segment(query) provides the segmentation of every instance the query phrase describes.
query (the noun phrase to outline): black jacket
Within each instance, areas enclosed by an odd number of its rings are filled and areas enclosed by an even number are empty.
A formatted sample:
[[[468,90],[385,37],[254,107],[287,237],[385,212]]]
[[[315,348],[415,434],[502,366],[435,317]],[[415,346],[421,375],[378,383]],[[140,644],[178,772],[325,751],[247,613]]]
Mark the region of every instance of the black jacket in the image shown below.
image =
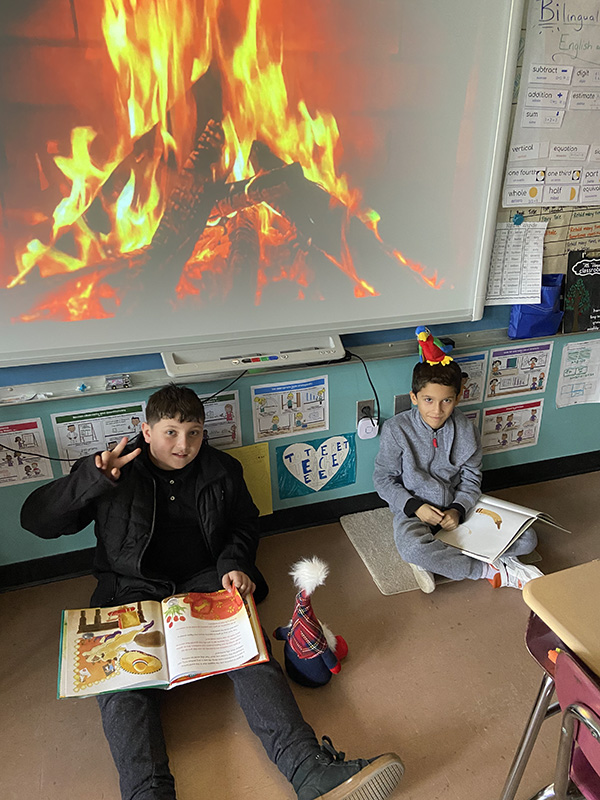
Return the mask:
[[[92,597],[92,605],[113,605],[135,599],[161,599],[176,591],[219,589],[222,576],[233,570],[239,570],[249,575],[258,585],[257,593],[266,594],[266,584],[254,564],[258,542],[258,513],[244,481],[241,465],[231,456],[204,443],[197,457],[196,498],[200,530],[217,570],[219,586],[195,586],[191,578],[183,589],[170,582],[149,578],[142,573],[142,558],[153,532],[156,497],[155,479],[140,456],[123,467],[118,481],[113,481],[98,470],[92,454],[77,461],[69,474],[37,489],[25,501],[21,513],[21,525],[36,535],[46,539],[77,533],[94,521],[97,542],[93,571],[99,583]],[[141,434],[129,444],[126,451],[147,446]]]

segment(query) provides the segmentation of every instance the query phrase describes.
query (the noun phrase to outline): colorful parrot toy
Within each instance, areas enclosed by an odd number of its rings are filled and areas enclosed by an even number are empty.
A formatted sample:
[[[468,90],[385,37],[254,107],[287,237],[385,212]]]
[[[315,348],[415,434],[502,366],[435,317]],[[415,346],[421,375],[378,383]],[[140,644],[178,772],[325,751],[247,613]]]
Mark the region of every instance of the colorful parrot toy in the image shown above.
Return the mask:
[[[284,650],[285,668],[290,679],[303,686],[313,688],[325,685],[331,678],[332,674],[338,674],[341,668],[340,661],[348,654],[348,647],[342,636],[334,636],[327,626],[318,620],[313,611],[310,596],[319,585],[323,585],[328,574],[328,566],[317,557],[303,559],[292,566],[290,573],[299,592],[296,597],[293,618],[287,626],[278,627],[273,634],[274,638],[285,642]]]
[[[415,330],[418,342],[420,362],[426,361],[431,365],[438,364],[445,365],[454,359],[448,354],[452,349],[452,344],[448,344],[438,338],[433,336],[427,327],[423,326],[419,326]]]

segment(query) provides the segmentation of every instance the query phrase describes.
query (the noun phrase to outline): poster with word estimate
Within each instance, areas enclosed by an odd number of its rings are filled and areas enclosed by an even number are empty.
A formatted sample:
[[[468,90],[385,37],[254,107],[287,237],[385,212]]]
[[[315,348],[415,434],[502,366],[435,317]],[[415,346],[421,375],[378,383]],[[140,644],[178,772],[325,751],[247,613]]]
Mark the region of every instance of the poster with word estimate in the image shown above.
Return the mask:
[[[142,423],[145,419],[145,402],[117,406],[96,408],[82,411],[53,414],[51,418],[59,454],[62,459],[62,472],[68,474],[74,462],[81,457],[105,450],[112,450],[125,435],[130,440],[140,432]]]
[[[51,463],[48,459],[48,451],[40,418],[7,422],[0,425],[0,487],[49,479],[53,477]]]

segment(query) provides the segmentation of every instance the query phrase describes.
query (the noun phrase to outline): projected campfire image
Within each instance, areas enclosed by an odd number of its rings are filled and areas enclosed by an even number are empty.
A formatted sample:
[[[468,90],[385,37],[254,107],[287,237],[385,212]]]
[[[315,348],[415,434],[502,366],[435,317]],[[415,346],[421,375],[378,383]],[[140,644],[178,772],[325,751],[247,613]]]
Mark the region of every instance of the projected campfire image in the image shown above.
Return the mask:
[[[371,64],[373,47],[396,47],[392,34],[386,39],[385,26],[397,22],[392,4],[386,4],[386,15],[372,13],[370,4],[335,0],[307,4],[264,0],[102,0],[94,3],[75,3],[77,43],[59,42],[47,63],[32,58],[14,78],[14,92],[29,92],[42,65],[41,84],[52,86],[52,97],[40,97],[36,118],[15,115],[4,123],[5,148],[12,156],[4,191],[2,280],[14,322],[91,320],[129,314],[138,307],[173,310],[218,308],[233,301],[267,309],[283,302],[326,301],[334,294],[365,299],[385,292],[385,270],[395,269],[434,292],[444,285],[444,275],[420,263],[416,253],[404,253],[397,223],[385,225],[391,188],[379,189],[390,161],[385,103],[394,106],[400,74]],[[16,29],[34,25],[45,3],[25,2],[11,23]],[[355,50],[349,72],[348,40]]]

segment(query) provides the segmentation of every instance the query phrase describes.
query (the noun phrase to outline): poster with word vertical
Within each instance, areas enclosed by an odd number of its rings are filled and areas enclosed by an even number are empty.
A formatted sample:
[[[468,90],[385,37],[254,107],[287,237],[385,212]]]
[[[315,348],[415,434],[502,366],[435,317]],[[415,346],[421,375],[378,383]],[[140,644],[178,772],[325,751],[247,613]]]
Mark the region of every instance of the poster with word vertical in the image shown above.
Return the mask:
[[[125,435],[130,440],[140,432],[142,423],[145,419],[146,402],[139,402],[110,407],[104,407],[51,415],[55,438],[60,458],[65,459],[62,463],[63,474],[68,474],[73,464],[77,459],[99,451],[112,450]]]
[[[252,410],[255,442],[262,441],[275,437],[304,435],[311,432],[329,429],[329,419],[328,380],[326,375],[313,378],[251,387],[252,401]]]
[[[556,406],[560,408],[580,404],[600,402],[600,340],[588,340],[565,344],[563,348],[556,397]]]
[[[486,378],[488,359],[488,355],[487,351],[483,351],[459,356],[452,357],[460,367],[463,374],[462,387],[461,406],[469,404],[478,403],[482,402],[485,394]]]
[[[486,399],[513,396],[526,393],[542,393],[545,389],[550,367],[553,346],[553,342],[501,348],[490,351],[490,366],[488,371]]]
[[[0,487],[49,479],[53,477],[51,463],[48,459],[48,450],[40,418],[29,419],[7,422],[0,424]]]
[[[324,490],[352,484],[356,482],[356,445],[354,433],[304,442],[298,442],[276,448],[279,494],[281,499],[305,495]]]
[[[537,444],[543,407],[543,399],[521,403],[484,409],[482,436],[483,455],[515,449],[520,449]]]
[[[226,449],[240,446],[242,442],[242,436],[239,403],[239,394],[237,390],[210,397],[199,397],[203,402],[205,410],[204,438],[210,445],[219,449]]]

